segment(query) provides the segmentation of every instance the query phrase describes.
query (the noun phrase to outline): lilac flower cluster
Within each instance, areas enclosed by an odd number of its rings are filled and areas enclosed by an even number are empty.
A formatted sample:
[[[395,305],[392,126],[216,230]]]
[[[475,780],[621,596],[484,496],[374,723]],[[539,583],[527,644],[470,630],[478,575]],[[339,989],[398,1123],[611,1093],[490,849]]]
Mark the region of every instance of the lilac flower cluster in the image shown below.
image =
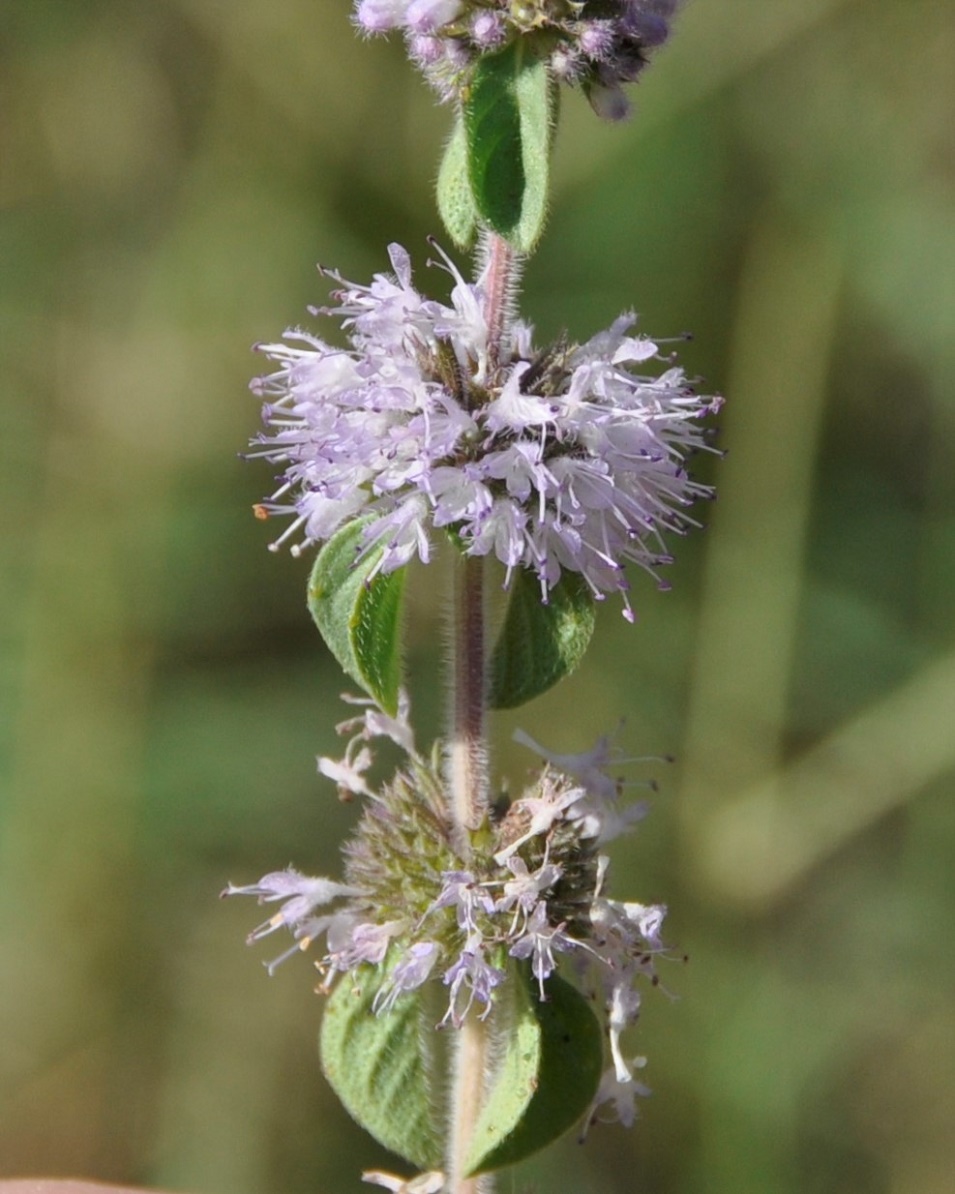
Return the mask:
[[[598,115],[616,121],[626,116],[630,108],[622,87],[635,81],[647,62],[647,53],[667,41],[677,0],[355,0],[355,22],[361,30],[373,34],[403,30],[410,55],[443,99],[459,97],[477,60],[485,53],[497,51],[518,37],[547,61],[555,79],[582,88]]]
[[[496,556],[507,570],[505,586],[517,567],[536,572],[544,600],[565,569],[581,574],[598,600],[609,592],[623,593],[626,616],[631,617],[624,566],[630,561],[652,572],[669,561],[662,533],[683,533],[693,524],[685,508],[711,491],[687,478],[684,461],[707,441],[698,421],[719,406],[719,398],[697,396],[683,373],[646,337],[629,334],[636,317],[629,313],[581,346],[560,342],[540,352],[533,347],[531,327],[512,317],[494,351],[485,313],[485,278],[470,285],[446,259],[454,283],[449,304],[427,299],[414,289],[408,252],[394,244],[389,249],[394,275],[377,274],[369,287],[345,281],[335,272],[337,306],[310,311],[337,317],[348,334],[349,348],[335,347],[301,328],[287,331],[283,342],[256,346],[279,366],[276,371],[253,382],[268,430],[254,441],[255,453],[283,469],[278,490],[257,508],[258,516],[291,515],[294,520],[272,548],[292,539],[292,551],[323,540],[360,515],[376,515],[364,530],[363,551],[381,550],[379,569],[392,572],[416,556],[428,561],[430,527],[452,530],[465,554]],[[654,359],[666,366],[657,377],[637,371]]]
[[[655,983],[654,959],[664,949],[659,935],[666,908],[613,900],[605,893],[608,859],[598,851],[599,843],[620,830],[622,822],[615,808],[620,786],[602,769],[611,759],[603,740],[587,755],[566,757],[579,783],[547,766],[531,787],[498,818],[481,845],[475,840],[466,862],[453,850],[437,753],[429,763],[409,749],[407,771],[371,795],[353,839],[345,846],[346,882],[307,877],[291,869],[269,874],[248,887],[230,885],[222,895],[246,894],[282,906],[248,936],[252,943],[284,927],[291,931],[295,943],[267,967],[270,971],[292,954],[324,938],[324,952],[317,964],[327,991],[339,975],[377,969],[380,981],[373,1009],[386,1015],[398,1000],[433,980],[445,986],[448,1001],[439,1026],[459,1027],[472,1009],[484,1019],[493,1011],[495,992],[515,964],[525,964],[543,1000],[560,958],[603,1014],[609,1065],[597,1098],[609,1117],[632,1123],[636,1096],[648,1093],[634,1074],[643,1061],[626,1055],[620,1038],[639,1016],[642,983]],[[356,732],[346,753],[355,758],[354,744],[384,734],[408,750],[407,707],[398,719],[384,719],[373,706],[343,727]]]

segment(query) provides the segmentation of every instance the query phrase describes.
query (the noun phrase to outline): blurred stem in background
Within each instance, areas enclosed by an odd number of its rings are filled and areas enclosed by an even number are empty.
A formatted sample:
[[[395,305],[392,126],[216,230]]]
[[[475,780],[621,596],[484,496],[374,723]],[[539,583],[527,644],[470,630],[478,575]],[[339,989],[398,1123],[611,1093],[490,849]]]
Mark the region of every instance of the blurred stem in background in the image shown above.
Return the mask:
[[[732,447],[721,470],[720,492],[702,587],[703,602],[693,663],[681,801],[682,831],[689,848],[688,873],[709,886],[714,877],[699,868],[701,844],[709,841],[711,822],[742,787],[777,773],[786,754],[785,736],[800,604],[802,600],[812,496],[827,385],[834,358],[837,312],[845,268],[825,231],[804,229],[778,211],[764,211],[757,219],[745,254],[735,313],[731,371],[726,384],[735,397],[721,424],[721,439]],[[722,902],[728,893],[718,887],[710,893]]]

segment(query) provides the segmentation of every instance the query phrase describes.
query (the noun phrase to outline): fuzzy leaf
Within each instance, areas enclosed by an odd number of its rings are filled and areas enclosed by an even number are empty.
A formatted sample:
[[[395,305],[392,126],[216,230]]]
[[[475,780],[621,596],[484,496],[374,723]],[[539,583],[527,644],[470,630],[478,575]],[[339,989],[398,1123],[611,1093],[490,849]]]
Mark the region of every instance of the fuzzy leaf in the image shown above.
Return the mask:
[[[535,1091],[521,1119],[497,1147],[479,1158],[471,1172],[485,1172],[513,1164],[540,1150],[564,1133],[587,1112],[597,1091],[603,1067],[603,1041],[600,1026],[587,1001],[574,987],[555,974],[545,982],[546,1001],[540,1002],[534,992],[530,997],[532,1010],[540,1029],[540,1061]]]
[[[552,137],[552,92],[543,61],[527,49],[519,39],[498,53],[481,57],[463,105],[470,188],[480,218],[522,253],[531,252],[543,228],[548,195],[550,150]]]
[[[320,1053],[324,1074],[348,1112],[375,1139],[422,1170],[439,1168],[442,1157],[440,1120],[436,1115],[428,1053],[434,1033],[433,1023],[425,1014],[420,993],[402,995],[389,1012],[376,1016],[372,1010],[373,999],[386,976],[369,967],[359,972],[360,991],[355,991],[355,974],[341,978],[326,1003],[320,1034]]]
[[[330,650],[346,673],[371,695],[386,712],[395,715],[401,678],[400,630],[405,569],[369,578],[381,556],[381,550],[370,551],[356,562],[363,532],[370,520],[366,518],[354,521],[342,528],[325,544],[315,561],[308,584],[308,607],[317,626]]]
[[[437,200],[439,213],[447,231],[458,248],[464,250],[472,245],[477,226],[477,212],[468,176],[468,143],[462,115],[458,113],[451,137],[448,141],[439,171],[437,182]]]
[[[490,707],[500,709],[517,707],[544,692],[574,670],[584,655],[592,635],[596,619],[594,603],[590,590],[579,575],[565,572],[549,594],[548,604],[543,605],[536,576],[523,569],[516,574],[512,583],[506,615],[490,660]]]
[[[497,1166],[485,1164],[488,1158],[496,1155],[518,1128],[537,1088],[541,1057],[541,1027],[523,976],[514,970],[495,1003],[492,1023],[497,1042],[498,1059],[486,1101],[478,1120],[472,1140],[467,1170],[472,1173]]]

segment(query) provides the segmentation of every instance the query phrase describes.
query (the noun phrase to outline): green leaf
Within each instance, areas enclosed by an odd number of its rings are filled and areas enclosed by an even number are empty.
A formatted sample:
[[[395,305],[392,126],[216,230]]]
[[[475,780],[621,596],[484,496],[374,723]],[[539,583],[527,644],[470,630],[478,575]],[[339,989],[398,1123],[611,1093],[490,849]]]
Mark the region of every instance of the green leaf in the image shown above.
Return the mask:
[[[341,977],[328,1000],[321,1025],[320,1050],[324,1075],[352,1117],[380,1143],[424,1171],[439,1167],[442,1160],[441,1131],[431,1079],[429,1051],[435,1032],[432,1020],[425,1015],[420,993],[401,995],[390,1011],[375,1016],[371,1005],[387,975],[368,967],[358,972],[359,992],[355,990],[356,974]]]
[[[477,227],[477,212],[468,176],[468,146],[463,117],[460,112],[456,118],[455,126],[444,153],[437,180],[437,200],[439,213],[447,231],[458,248],[463,250],[469,248],[473,241]]]
[[[540,1150],[564,1133],[586,1114],[596,1094],[603,1069],[603,1042],[601,1028],[587,1000],[571,985],[555,974],[545,982],[546,1001],[540,1002],[534,993],[530,996],[532,1010],[540,1029],[540,1061],[535,1091],[523,1115],[512,1131],[503,1138],[498,1146],[480,1157],[471,1172],[485,1172],[513,1164]]]
[[[537,1088],[541,1059],[541,1030],[523,974],[512,968],[508,982],[500,991],[494,1005],[491,1029],[494,1033],[497,1061],[486,1100],[476,1125],[466,1171],[470,1174],[496,1166],[484,1164],[488,1158],[496,1155],[518,1128]]]
[[[545,64],[518,39],[499,53],[481,57],[463,105],[470,189],[479,216],[496,232],[507,239],[519,252],[530,253],[543,228],[548,197],[549,163],[553,127],[552,92]]]
[[[489,707],[500,709],[517,707],[545,691],[574,670],[584,655],[592,635],[596,619],[593,597],[585,582],[578,574],[565,572],[558,583],[550,590],[548,604],[542,604],[539,585],[535,575],[523,569],[513,578],[506,616],[490,660]]]
[[[350,523],[338,531],[323,547],[314,564],[308,586],[308,607],[317,626],[330,650],[346,673],[377,701],[381,708],[392,715],[396,713],[401,675],[400,631],[405,569],[371,577],[383,551],[373,549],[356,562],[364,530],[371,520],[365,517]]]

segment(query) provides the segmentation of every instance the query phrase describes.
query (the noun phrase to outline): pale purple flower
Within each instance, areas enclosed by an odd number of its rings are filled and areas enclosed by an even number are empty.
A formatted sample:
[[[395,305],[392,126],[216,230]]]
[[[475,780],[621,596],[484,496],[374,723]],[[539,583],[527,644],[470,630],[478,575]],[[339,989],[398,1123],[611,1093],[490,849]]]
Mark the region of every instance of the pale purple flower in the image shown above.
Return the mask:
[[[637,1117],[636,1097],[647,1097],[652,1093],[650,1088],[634,1079],[632,1075],[622,1079],[618,1076],[615,1067],[610,1067],[603,1075],[586,1122],[582,1138],[592,1124],[598,1120],[605,1122],[618,1122],[629,1129]],[[640,1067],[645,1064],[645,1057],[633,1058],[629,1068]],[[602,1115],[598,1114],[600,1109],[609,1105],[609,1112]]]
[[[400,920],[394,920],[381,923],[367,921],[359,923],[352,928],[346,940],[336,949],[329,940],[329,953],[336,968],[343,971],[348,971],[364,963],[378,965],[384,960],[392,940],[407,930],[407,922]]]
[[[359,741],[367,741],[379,737],[388,737],[409,756],[415,756],[413,729],[410,724],[410,699],[407,691],[404,687],[399,689],[397,713],[394,717],[384,712],[374,699],[342,693],[341,698],[345,703],[365,708],[359,717],[346,720],[336,725],[336,733],[355,735]]]
[[[278,369],[254,383],[267,428],[252,452],[281,467],[278,489],[256,509],[259,516],[288,515],[293,521],[272,547],[291,541],[293,552],[326,539],[359,516],[372,516],[363,530],[361,552],[380,552],[373,571],[392,572],[414,558],[429,561],[433,528],[451,529],[466,555],[493,555],[505,566],[507,584],[517,567],[538,575],[543,601],[565,571],[580,573],[597,599],[613,591],[623,596],[625,616],[631,618],[625,564],[634,563],[653,574],[670,559],[663,542],[664,533],[682,534],[695,524],[685,509],[710,491],[687,478],[684,459],[707,443],[699,422],[720,400],[696,396],[680,369],[670,366],[659,377],[636,371],[659,355],[655,342],[629,334],[635,318],[629,314],[579,347],[562,345],[537,353],[530,328],[516,319],[506,324],[495,361],[489,357],[483,276],[468,284],[446,257],[443,262],[454,283],[449,303],[425,299],[413,288],[409,254],[394,244],[389,249],[393,275],[377,274],[369,286],[339,281],[338,305],[323,312],[339,317],[351,343],[346,351],[294,329],[283,343],[259,346]]]
[[[663,949],[660,932],[667,910],[665,905],[644,905],[636,902],[624,903],[601,896],[596,896],[591,907],[590,918],[596,932],[603,940],[610,939],[620,943],[626,952],[631,953],[648,949],[656,953]]]
[[[638,1020],[642,1002],[641,993],[633,984],[631,975],[626,972],[615,975],[608,1008],[608,1018],[610,1049],[618,1082],[632,1081],[632,1072],[621,1051],[620,1040],[623,1031]]]
[[[640,936],[647,945],[656,950],[663,949],[660,933],[667,910],[664,905],[645,905],[634,902],[626,902],[616,905],[623,915],[636,929]],[[614,900],[609,903],[615,904]]]
[[[470,30],[471,36],[476,46],[482,49],[492,49],[502,45],[507,35],[507,27],[505,14],[501,11],[493,12],[485,10],[476,14],[472,20]]]
[[[440,956],[440,949],[436,942],[422,939],[411,944],[391,971],[388,984],[379,988],[373,1004],[373,1010],[378,1014],[387,1014],[401,995],[414,990],[421,986],[429,977]]]
[[[466,871],[445,872],[442,876],[443,883],[442,890],[429,911],[436,911],[442,908],[450,907],[455,909],[458,925],[470,935],[477,933],[477,917],[479,913],[493,913],[495,906],[494,899],[478,882],[474,875]]]
[[[475,1001],[486,1005],[478,1018],[485,1019],[490,1012],[492,993],[505,979],[505,972],[489,963],[485,957],[483,944],[477,934],[473,934],[456,960],[444,973],[444,983],[450,987],[449,1005],[441,1024],[449,1022],[455,1027],[460,1027]]]
[[[538,905],[543,894],[557,882],[561,874],[561,868],[553,862],[544,861],[536,871],[531,872],[526,863],[520,856],[512,854],[506,861],[505,865],[515,878],[503,883],[503,894],[497,901],[495,907],[497,911],[505,912],[515,906],[526,917],[530,915]]]
[[[616,797],[618,781],[605,774],[609,765],[619,765],[629,761],[617,757],[608,734],[599,737],[590,751],[579,753],[558,753],[545,748],[523,730],[518,728],[512,733],[512,740],[530,749],[558,770],[572,777],[590,794],[610,800]]]
[[[602,845],[628,831],[648,814],[647,802],[637,802],[620,810],[619,798],[626,784],[621,778],[607,774],[607,769],[647,761],[641,758],[626,757],[612,745],[610,735],[599,737],[591,750],[580,754],[557,753],[542,746],[519,727],[512,735],[513,740],[531,749],[558,770],[578,782],[586,794],[568,810],[568,818],[577,823],[583,836],[597,839]]]
[[[405,20],[409,0],[359,0],[356,6],[355,20],[358,25],[369,33],[384,32],[400,26]]]
[[[291,868],[284,871],[269,873],[253,885],[237,886],[229,883],[221,894],[223,898],[235,895],[256,895],[260,904],[280,900],[285,901],[279,911],[249,934],[249,942],[255,941],[273,932],[283,925],[293,930],[310,916],[315,908],[329,903],[339,897],[360,894],[359,889],[323,877],[314,878],[302,875]]]
[[[579,33],[579,47],[588,58],[603,59],[612,53],[617,30],[614,22],[607,20],[582,21]]]
[[[252,931],[247,938],[249,945],[285,926],[293,933],[296,943],[266,966],[271,975],[277,966],[297,951],[306,949],[318,936],[331,931],[340,921],[351,918],[347,909],[318,917],[312,915],[315,909],[342,897],[359,896],[362,892],[360,888],[320,877],[315,878],[302,875],[290,867],[284,871],[267,874],[255,884],[244,886],[229,885],[220,893],[223,898],[235,895],[256,895],[260,904],[280,900],[285,901],[279,911]]]
[[[544,982],[553,972],[557,965],[553,951],[564,952],[580,944],[565,933],[565,925],[551,925],[548,920],[546,904],[540,900],[529,918],[521,935],[509,950],[510,955],[518,959],[531,958],[531,972],[538,981],[540,1000],[545,1000]]]
[[[575,805],[572,811],[571,818],[579,825],[582,837],[595,839],[601,844],[605,844],[629,832],[648,815],[650,805],[645,801],[634,802],[621,809],[615,802],[600,802],[588,796]]]
[[[364,774],[373,762],[372,752],[366,747],[360,745],[361,739],[357,738],[349,742],[344,759],[336,760],[326,756],[319,756],[317,760],[317,770],[336,784],[343,800],[348,800],[354,795],[364,795],[373,799],[374,794],[364,778]]]

